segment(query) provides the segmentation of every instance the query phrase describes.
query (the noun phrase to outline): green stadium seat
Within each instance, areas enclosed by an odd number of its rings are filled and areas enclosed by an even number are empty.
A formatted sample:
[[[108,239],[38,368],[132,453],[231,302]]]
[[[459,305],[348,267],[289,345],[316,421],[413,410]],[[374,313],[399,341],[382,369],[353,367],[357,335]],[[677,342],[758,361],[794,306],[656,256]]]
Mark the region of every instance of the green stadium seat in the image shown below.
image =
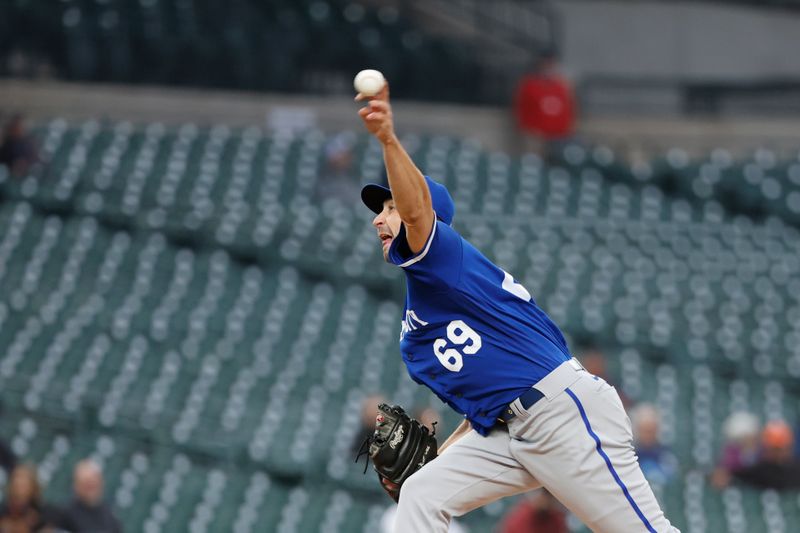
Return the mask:
[[[68,492],[73,462],[92,455],[106,468],[109,494],[128,528],[145,531],[260,531],[264,523],[285,531],[374,531],[384,508],[381,490],[352,463],[351,445],[359,429],[359,405],[365,394],[380,391],[402,405],[422,405],[432,398],[410,381],[396,355],[399,286],[394,272],[382,262],[368,213],[358,205],[316,194],[326,136],[317,131],[293,135],[217,126],[85,122],[75,125],[54,118],[39,129],[53,179],[0,180],[6,202],[0,205],[0,316],[0,376],[13,448],[40,463],[49,493]],[[476,142],[441,136],[407,136],[408,146],[427,173],[448,184],[458,206],[455,228],[526,286],[571,339],[589,339],[608,349],[612,373],[628,398],[653,402],[663,415],[663,436],[681,461],[680,479],[657,487],[657,493],[679,528],[710,531],[788,530],[800,511],[796,500],[734,487],[718,494],[704,479],[720,448],[720,423],[738,409],[791,420],[798,416],[797,391],[789,382],[800,375],[800,283],[796,278],[800,234],[783,213],[763,221],[736,214],[720,193],[726,180],[786,176],[781,191],[791,191],[794,167],[761,150],[744,164],[720,149],[696,164],[678,149],[653,165],[646,180],[626,173],[618,156],[607,147],[566,146],[559,163],[484,151]],[[356,137],[356,168],[379,180],[380,152],[363,137]],[[493,511],[470,513],[466,524],[488,530],[507,503]],[[683,173],[696,179],[685,189],[671,189],[668,181]],[[316,424],[307,424],[307,414],[325,412]]]

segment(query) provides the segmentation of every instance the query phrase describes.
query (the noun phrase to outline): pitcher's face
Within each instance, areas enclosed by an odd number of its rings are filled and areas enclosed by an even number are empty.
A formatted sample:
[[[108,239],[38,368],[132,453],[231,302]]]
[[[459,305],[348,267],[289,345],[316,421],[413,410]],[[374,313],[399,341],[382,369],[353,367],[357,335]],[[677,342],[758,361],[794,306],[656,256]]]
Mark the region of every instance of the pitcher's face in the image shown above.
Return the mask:
[[[395,207],[394,200],[390,198],[384,201],[382,213],[377,214],[372,223],[377,230],[378,236],[382,243],[383,253],[384,259],[388,261],[388,255],[389,249],[393,240],[399,233],[402,222],[398,213]]]

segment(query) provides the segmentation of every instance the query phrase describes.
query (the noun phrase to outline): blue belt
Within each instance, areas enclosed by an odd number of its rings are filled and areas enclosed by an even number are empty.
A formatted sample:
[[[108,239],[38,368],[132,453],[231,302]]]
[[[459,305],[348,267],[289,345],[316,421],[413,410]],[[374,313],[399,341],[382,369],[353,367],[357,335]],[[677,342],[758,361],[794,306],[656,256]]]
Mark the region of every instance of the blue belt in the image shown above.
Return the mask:
[[[530,388],[518,398],[521,404],[523,409],[527,410],[528,409],[537,402],[544,397],[544,394],[535,388]],[[505,423],[506,423],[516,416],[510,405],[499,415],[498,420]]]

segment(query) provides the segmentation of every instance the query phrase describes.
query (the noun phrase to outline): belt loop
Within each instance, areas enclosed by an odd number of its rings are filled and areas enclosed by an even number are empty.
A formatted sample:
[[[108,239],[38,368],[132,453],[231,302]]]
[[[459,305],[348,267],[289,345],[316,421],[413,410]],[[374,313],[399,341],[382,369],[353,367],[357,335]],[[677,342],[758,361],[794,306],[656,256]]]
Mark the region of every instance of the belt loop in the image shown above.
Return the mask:
[[[546,398],[548,402],[553,398],[562,392],[580,378],[580,371],[584,369],[577,360],[573,358],[564,362],[534,385],[533,387],[541,392]]]
[[[523,407],[518,397],[513,402],[509,404],[509,407],[520,420],[525,420],[531,416]]]
[[[585,371],[585,369],[578,359],[574,357],[572,357],[569,361],[570,366],[577,371],[581,370]]]

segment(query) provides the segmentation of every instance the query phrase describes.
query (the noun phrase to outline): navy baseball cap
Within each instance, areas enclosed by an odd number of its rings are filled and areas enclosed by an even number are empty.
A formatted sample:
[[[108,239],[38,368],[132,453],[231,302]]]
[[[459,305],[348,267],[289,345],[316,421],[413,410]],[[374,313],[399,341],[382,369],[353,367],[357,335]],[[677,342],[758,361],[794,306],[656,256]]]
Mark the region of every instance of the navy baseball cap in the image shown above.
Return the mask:
[[[451,225],[454,216],[455,206],[452,198],[445,186],[425,176],[425,179],[428,185],[432,201],[433,208],[437,217],[448,225]],[[379,184],[372,183],[364,186],[361,192],[361,198],[364,204],[372,211],[377,214],[381,213],[383,209],[383,203],[392,196],[391,190],[387,187]]]

